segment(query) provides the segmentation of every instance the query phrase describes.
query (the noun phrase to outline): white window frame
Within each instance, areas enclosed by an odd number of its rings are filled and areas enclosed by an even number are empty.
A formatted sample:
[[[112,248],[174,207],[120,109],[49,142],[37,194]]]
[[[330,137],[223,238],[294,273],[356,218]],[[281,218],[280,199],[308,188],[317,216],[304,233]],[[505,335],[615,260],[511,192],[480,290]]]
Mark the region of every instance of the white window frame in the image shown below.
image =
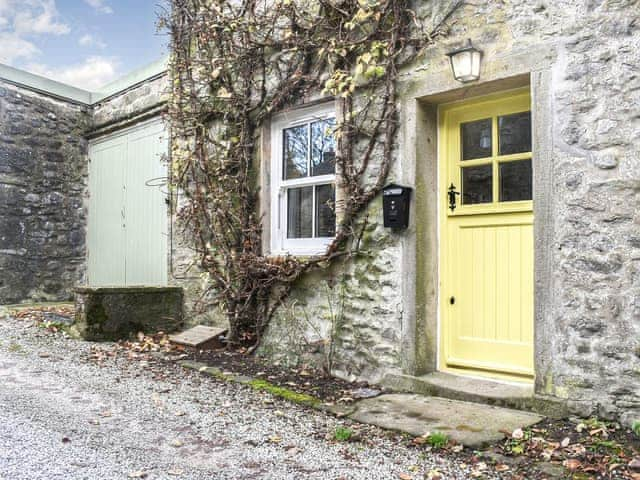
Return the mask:
[[[287,180],[283,180],[283,130],[328,118],[336,118],[335,102],[313,106],[302,108],[276,115],[271,121],[271,134],[270,189],[271,207],[270,211],[271,219],[271,255],[311,256],[324,254],[327,248],[333,241],[335,237],[317,237],[301,239],[287,239],[287,189],[292,188],[328,184],[332,184],[336,188],[336,174],[331,174]],[[312,205],[313,210],[312,233],[315,234],[315,187],[313,193]]]

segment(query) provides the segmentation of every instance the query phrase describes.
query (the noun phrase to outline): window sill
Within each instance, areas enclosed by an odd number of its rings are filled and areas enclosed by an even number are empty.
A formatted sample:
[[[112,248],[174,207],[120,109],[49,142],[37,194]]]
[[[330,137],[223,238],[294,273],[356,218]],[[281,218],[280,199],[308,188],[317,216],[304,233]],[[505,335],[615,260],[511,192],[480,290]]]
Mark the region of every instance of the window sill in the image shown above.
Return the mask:
[[[281,257],[285,256],[296,257],[314,257],[323,256],[326,252],[328,247],[333,240],[322,246],[303,248],[281,249],[275,249],[269,252],[268,257]]]

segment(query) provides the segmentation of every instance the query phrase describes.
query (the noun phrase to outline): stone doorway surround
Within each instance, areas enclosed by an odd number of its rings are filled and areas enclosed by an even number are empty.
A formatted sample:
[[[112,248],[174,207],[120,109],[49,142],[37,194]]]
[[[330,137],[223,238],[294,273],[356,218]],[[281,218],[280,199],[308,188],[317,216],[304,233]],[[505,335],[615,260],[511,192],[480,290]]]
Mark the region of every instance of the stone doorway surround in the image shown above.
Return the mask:
[[[552,313],[549,309],[550,302],[551,248],[553,226],[551,162],[552,131],[550,85],[552,75],[551,66],[556,56],[554,48],[546,47],[504,57],[483,59],[480,81],[465,85],[454,80],[448,64],[433,64],[421,75],[411,74],[411,79],[401,84],[401,120],[399,162],[399,181],[416,189],[411,210],[411,230],[403,240],[403,268],[405,281],[403,286],[402,367],[404,374],[416,377],[438,371],[439,319],[438,299],[439,295],[439,199],[444,193],[438,191],[438,105],[528,86],[532,95],[534,235],[534,365],[536,377],[534,391],[542,394],[545,378],[550,367],[551,341],[545,334],[545,326],[552,322]]]

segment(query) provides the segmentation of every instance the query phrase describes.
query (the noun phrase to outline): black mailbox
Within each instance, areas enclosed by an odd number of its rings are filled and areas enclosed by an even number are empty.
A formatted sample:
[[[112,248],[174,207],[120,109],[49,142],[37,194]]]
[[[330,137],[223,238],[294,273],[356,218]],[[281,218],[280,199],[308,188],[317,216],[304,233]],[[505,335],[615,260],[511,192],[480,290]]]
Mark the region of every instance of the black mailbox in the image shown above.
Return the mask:
[[[408,227],[409,221],[409,211],[411,188],[394,184],[390,184],[383,188],[383,207],[384,227],[396,229],[403,229]]]

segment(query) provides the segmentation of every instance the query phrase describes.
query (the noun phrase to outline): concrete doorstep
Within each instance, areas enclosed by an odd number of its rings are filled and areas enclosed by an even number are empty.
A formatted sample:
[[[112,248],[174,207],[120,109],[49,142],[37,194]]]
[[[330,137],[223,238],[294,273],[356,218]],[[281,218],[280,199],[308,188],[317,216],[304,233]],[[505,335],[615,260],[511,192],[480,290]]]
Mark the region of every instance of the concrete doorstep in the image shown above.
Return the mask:
[[[383,428],[405,432],[417,437],[431,433],[440,432],[445,434],[452,440],[467,447],[478,448],[500,441],[505,437],[505,432],[512,432],[518,428],[528,427],[541,421],[543,416],[521,411],[475,403],[411,394],[387,394],[374,398],[361,400],[355,404],[355,411],[348,417],[361,423],[371,424]]]

